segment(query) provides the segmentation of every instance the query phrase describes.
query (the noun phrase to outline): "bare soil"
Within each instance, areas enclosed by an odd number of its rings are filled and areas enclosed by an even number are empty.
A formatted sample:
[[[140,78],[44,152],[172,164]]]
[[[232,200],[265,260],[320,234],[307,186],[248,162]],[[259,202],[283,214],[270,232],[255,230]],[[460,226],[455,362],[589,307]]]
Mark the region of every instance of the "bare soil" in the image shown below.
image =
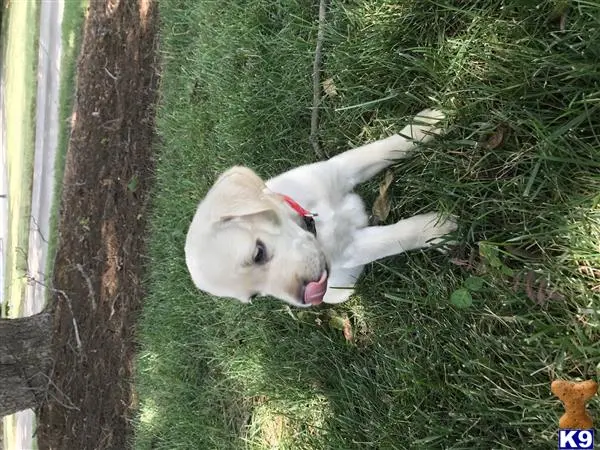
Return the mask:
[[[131,419],[135,411],[135,396],[131,385],[135,352],[135,326],[143,295],[142,285],[148,193],[153,177],[154,108],[158,78],[157,3],[151,0],[91,0],[77,72],[76,100],[65,170],[59,225],[59,240],[53,277],[53,298],[54,328],[52,336],[53,366],[49,376],[48,400],[39,408],[37,438],[40,449],[124,449],[130,446],[132,435]]]

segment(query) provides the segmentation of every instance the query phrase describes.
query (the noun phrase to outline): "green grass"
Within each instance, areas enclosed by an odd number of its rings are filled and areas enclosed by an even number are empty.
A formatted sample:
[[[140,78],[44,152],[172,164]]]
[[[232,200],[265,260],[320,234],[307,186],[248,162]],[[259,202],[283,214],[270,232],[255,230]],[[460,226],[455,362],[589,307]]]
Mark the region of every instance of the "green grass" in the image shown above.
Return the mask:
[[[58,207],[62,193],[62,182],[64,173],[65,161],[71,130],[71,121],[73,112],[76,80],[76,67],[83,36],[82,29],[88,4],[88,0],[81,0],[78,2],[68,3],[64,9],[61,34],[61,75],[59,91],[59,114],[58,119],[60,124],[55,164],[53,202],[53,208],[50,215],[50,231],[48,241],[48,253],[46,265],[46,273],[52,274],[58,237]]]
[[[230,2],[173,0],[161,2],[163,72],[158,127],[160,142],[150,239],[149,292],[139,330],[141,345],[136,378],[140,401],[135,447],[139,449],[318,448],[336,449],[393,448],[514,448],[545,449],[555,447],[557,425],[562,409],[549,390],[551,379],[597,378],[600,365],[598,280],[600,225],[599,127],[600,79],[600,4],[573,0],[561,32],[557,2],[494,1],[395,1],[333,2],[325,40],[324,78],[333,77],[339,96],[324,99],[321,126],[323,146],[330,155],[401,129],[410,116],[427,106],[442,106],[453,116],[447,136],[396,168],[391,221],[423,211],[440,210],[460,215],[462,253],[453,260],[436,252],[415,252],[376,263],[365,273],[354,300],[331,309],[350,317],[357,341],[346,343],[340,331],[328,327],[324,311],[291,312],[276,301],[258,301],[249,306],[197,293],[186,271],[182,245],[197,202],[222,170],[234,164],[247,164],[266,177],[315,159],[309,144],[312,57],[315,44],[317,9],[295,0]],[[461,261],[482,242],[483,263],[474,263],[484,283],[471,308],[459,310],[449,304],[449,297],[472,273]],[[536,305],[537,286],[515,285],[516,275],[531,271],[565,296]],[[510,128],[502,144],[493,150],[477,145],[502,123]],[[360,188],[368,200],[375,198],[378,179]],[[600,403],[596,397],[590,409],[600,411]]]
[[[5,81],[6,132],[7,166],[9,185],[9,219],[8,238],[5,244],[6,254],[5,290],[10,315],[18,315],[25,287],[26,259],[28,244],[33,162],[35,138],[35,99],[37,83],[36,73],[37,67],[39,9],[36,2],[19,1],[10,3],[3,18],[2,37],[3,77]]]

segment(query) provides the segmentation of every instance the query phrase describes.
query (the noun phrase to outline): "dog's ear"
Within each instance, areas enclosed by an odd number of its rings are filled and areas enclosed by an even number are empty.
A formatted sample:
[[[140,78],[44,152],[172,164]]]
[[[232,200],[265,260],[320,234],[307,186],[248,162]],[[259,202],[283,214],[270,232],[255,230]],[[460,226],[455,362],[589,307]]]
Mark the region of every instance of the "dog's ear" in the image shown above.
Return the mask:
[[[213,222],[220,223],[230,222],[238,218],[261,213],[273,210],[274,206],[271,194],[262,179],[254,172],[250,169],[241,166],[237,166],[230,169],[221,175],[206,198],[211,197],[211,217]]]

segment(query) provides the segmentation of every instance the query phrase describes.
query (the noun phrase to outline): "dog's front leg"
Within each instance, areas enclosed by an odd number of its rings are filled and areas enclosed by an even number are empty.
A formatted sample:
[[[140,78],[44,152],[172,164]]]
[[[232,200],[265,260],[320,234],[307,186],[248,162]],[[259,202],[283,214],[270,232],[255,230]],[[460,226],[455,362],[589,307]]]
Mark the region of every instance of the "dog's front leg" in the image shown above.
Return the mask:
[[[354,234],[353,243],[344,251],[344,267],[351,267],[363,265],[382,258],[412,250],[428,247],[440,242],[440,238],[457,229],[456,222],[452,219],[441,220],[436,213],[428,213],[415,216],[398,222],[392,225],[368,227],[357,230]]]
[[[336,174],[339,182],[344,184],[343,190],[350,191],[357,185],[371,178],[397,160],[407,157],[419,144],[427,141],[440,132],[438,124],[446,116],[441,111],[433,109],[426,109],[418,114],[411,123],[403,128],[400,133],[378,141],[345,152],[336,156],[324,163],[323,168],[332,169],[327,172]]]

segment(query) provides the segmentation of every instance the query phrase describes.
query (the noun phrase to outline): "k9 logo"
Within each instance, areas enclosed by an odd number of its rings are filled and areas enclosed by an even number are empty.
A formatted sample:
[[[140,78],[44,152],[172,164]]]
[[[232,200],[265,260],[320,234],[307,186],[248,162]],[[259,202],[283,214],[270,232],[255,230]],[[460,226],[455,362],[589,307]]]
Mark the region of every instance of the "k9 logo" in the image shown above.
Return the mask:
[[[575,430],[561,429],[559,431],[558,438],[559,444],[558,446],[559,450],[590,450],[594,448],[594,429],[586,430]]]

